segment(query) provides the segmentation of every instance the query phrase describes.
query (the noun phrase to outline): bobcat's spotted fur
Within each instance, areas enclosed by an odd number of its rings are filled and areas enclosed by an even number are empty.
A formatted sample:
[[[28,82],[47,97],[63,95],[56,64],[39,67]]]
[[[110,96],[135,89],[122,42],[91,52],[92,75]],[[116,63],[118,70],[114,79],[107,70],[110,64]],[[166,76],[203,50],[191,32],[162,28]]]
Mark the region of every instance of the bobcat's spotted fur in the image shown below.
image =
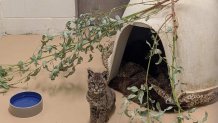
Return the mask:
[[[119,91],[125,95],[129,95],[130,91],[127,90],[127,88],[133,86],[137,86],[139,89],[141,85],[145,83],[146,72],[143,67],[137,64],[130,62],[122,66],[118,74],[109,84],[109,86],[110,86],[116,90]],[[158,77],[155,78],[150,75],[148,75],[148,85],[153,87],[150,93],[150,98],[151,98],[159,102],[160,102],[161,106],[166,107],[170,105],[176,107],[176,105],[174,99],[172,98],[171,89],[169,84],[169,80],[165,80],[169,78],[164,77],[164,75],[160,73]],[[178,100],[182,108],[186,109],[188,108],[192,108],[197,106],[204,105],[211,103],[217,100],[218,94],[218,88],[215,88],[215,89],[208,91],[193,93],[183,93],[179,95]]]
[[[108,87],[107,82],[107,72],[100,73],[96,73],[91,70],[88,70],[88,85],[87,100],[89,102],[90,106],[90,123],[97,123],[98,120],[98,123],[105,123],[107,122],[109,118],[109,114],[110,114],[115,105],[115,94],[113,90]]]

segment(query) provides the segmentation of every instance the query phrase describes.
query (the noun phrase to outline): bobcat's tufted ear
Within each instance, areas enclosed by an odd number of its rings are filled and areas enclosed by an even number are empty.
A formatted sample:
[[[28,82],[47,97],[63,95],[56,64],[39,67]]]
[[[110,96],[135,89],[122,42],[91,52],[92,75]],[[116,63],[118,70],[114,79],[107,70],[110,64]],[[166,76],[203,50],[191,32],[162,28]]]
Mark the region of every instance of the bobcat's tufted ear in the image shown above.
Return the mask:
[[[102,75],[105,80],[109,79],[108,78],[108,71],[104,71],[103,73],[102,71]]]
[[[94,73],[92,70],[88,69],[87,72],[88,70],[88,78],[93,77]]]

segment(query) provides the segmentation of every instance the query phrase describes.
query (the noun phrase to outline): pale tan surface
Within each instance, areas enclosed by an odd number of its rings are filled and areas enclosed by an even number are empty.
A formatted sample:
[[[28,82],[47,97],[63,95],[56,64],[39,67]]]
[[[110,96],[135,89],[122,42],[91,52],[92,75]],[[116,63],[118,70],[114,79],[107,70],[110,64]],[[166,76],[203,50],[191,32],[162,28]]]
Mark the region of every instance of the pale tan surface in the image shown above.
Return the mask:
[[[87,77],[86,69],[88,67],[92,68],[96,71],[103,71],[104,69],[99,56],[99,52],[96,52],[96,56],[93,62],[91,63],[84,62],[82,65],[78,66],[76,73],[72,76],[67,79],[60,76],[57,80],[51,82],[48,78],[48,74],[44,72],[40,73],[37,78],[33,79],[27,84],[19,84],[20,88],[14,88],[10,90],[5,94],[0,94],[0,123],[88,123],[89,117],[89,107],[85,97],[87,85],[86,83]],[[14,36],[0,37],[0,64],[15,64],[20,60],[24,60],[31,56],[36,47],[40,44],[40,36],[33,35],[23,36]],[[8,113],[8,109],[9,101],[10,97],[16,93],[25,90],[33,90],[41,93],[43,97],[44,103],[44,107],[43,111],[39,114],[33,117],[29,118],[17,118]],[[218,119],[217,115],[218,111],[217,112],[218,103],[215,103],[206,107],[202,107],[195,113],[196,117],[202,117],[206,110],[209,114],[209,118],[207,123],[217,123]],[[110,119],[109,123],[128,123],[129,119],[125,116],[121,116],[119,113],[121,112],[122,96],[120,93],[116,93],[116,99],[117,97],[116,106],[116,110],[114,114]],[[168,114],[163,118],[163,123],[173,123],[173,119],[175,119],[175,114]]]

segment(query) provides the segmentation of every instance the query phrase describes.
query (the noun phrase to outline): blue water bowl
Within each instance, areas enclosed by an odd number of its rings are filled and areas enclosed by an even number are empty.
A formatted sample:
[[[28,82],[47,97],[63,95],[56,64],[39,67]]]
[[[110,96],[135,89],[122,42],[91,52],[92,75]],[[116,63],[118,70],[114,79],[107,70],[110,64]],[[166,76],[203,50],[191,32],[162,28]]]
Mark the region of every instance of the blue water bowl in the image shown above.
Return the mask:
[[[23,118],[27,117],[31,117],[35,115],[36,115],[42,111],[43,105],[42,97],[39,93],[28,91],[24,92],[22,92],[14,95],[14,96],[11,97],[10,101],[9,112],[13,115],[17,117],[21,117]]]

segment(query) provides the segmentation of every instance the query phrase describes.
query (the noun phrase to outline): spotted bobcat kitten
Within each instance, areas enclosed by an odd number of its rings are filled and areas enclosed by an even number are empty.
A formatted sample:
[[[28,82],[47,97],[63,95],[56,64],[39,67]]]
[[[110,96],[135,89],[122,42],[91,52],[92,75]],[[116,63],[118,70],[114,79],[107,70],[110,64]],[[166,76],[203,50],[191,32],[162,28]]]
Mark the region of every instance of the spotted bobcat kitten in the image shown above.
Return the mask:
[[[101,73],[96,73],[91,70],[88,70],[88,90],[86,98],[90,105],[90,123],[97,123],[98,120],[98,123],[105,123],[107,122],[109,118],[109,114],[110,114],[115,105],[115,94],[113,90],[108,87],[107,82],[107,77],[108,73],[106,71]]]

